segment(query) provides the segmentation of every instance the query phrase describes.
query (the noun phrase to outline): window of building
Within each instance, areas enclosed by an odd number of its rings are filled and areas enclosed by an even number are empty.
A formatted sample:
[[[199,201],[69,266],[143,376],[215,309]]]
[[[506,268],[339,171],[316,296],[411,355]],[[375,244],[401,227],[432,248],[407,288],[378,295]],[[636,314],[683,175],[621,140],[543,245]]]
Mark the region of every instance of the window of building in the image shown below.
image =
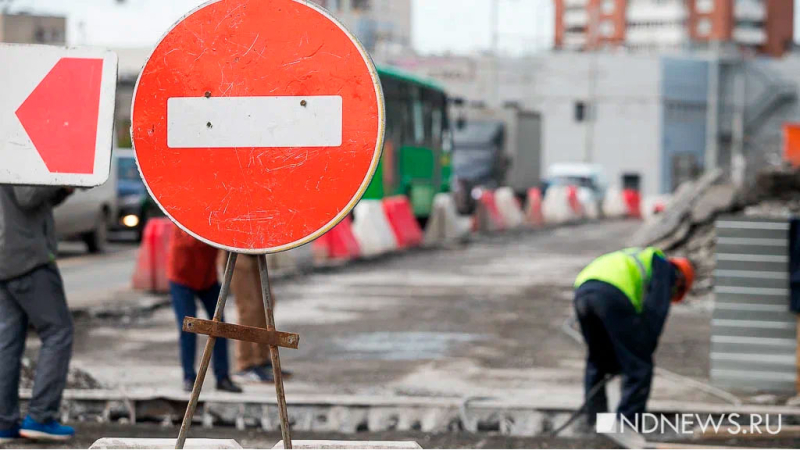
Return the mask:
[[[709,36],[711,32],[712,28],[712,24],[710,19],[706,18],[702,18],[697,21],[696,28],[696,33],[700,36]]]
[[[602,7],[602,12],[605,14],[611,14],[614,12],[615,8],[615,0],[603,0]]]
[[[613,21],[609,20],[604,20],[600,25],[599,29],[602,36],[609,37],[613,35],[615,31],[615,25]]]
[[[587,120],[587,107],[586,103],[582,101],[575,102],[574,112],[575,110],[575,121],[580,123]]]
[[[695,7],[697,13],[705,14],[713,12],[714,8],[714,0],[696,0]]]
[[[353,10],[370,10],[372,5],[371,6],[372,0],[351,0],[352,2],[351,6]]]

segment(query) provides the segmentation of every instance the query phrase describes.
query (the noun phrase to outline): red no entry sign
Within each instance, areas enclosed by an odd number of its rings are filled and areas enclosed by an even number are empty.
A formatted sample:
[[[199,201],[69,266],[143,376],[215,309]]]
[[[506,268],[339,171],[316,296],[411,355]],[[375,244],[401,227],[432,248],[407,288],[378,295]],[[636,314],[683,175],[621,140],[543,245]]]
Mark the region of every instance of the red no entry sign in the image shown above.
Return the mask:
[[[379,161],[384,135],[384,105],[379,79],[369,56],[353,36],[323,9],[302,0],[219,0],[206,3],[182,19],[161,39],[139,77],[133,102],[132,136],[140,171],[154,199],[169,217],[190,234],[214,246],[244,253],[270,253],[291,249],[319,237],[350,212],[368,185]]]

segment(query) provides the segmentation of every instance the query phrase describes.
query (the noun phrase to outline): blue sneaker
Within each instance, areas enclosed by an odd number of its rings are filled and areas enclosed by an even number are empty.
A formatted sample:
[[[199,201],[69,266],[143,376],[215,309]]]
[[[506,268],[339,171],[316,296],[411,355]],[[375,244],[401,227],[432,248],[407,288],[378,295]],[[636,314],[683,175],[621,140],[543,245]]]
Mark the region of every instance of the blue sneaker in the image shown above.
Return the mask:
[[[39,423],[29,416],[25,418],[19,431],[19,435],[25,438],[36,440],[63,441],[69,440],[74,436],[75,432],[72,427],[61,425],[55,420],[45,423]]]
[[[12,441],[21,437],[19,432],[20,430],[18,426],[8,429],[0,429],[0,444],[7,443]]]

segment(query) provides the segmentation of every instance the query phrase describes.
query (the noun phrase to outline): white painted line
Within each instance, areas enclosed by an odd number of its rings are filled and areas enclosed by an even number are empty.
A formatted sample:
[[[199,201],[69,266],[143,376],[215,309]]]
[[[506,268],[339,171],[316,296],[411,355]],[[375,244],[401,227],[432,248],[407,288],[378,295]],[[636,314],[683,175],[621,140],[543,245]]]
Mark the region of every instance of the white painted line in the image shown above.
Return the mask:
[[[168,119],[168,147],[173,148],[215,148],[260,147],[280,148],[295,147],[337,147],[342,145],[342,127],[343,119],[342,96],[274,96],[270,97],[180,97],[168,99],[167,111]]]
[[[785,247],[789,244],[786,239],[777,239],[755,238],[731,238],[723,237],[717,239],[717,244],[731,245],[756,246],[766,246]]]
[[[713,272],[716,277],[742,278],[757,279],[784,280],[789,280],[789,274],[784,272],[757,271],[739,270],[727,270],[719,269]]]
[[[757,222],[735,221],[720,221],[716,223],[717,228],[732,229],[748,229],[771,230],[789,230],[789,222]]]
[[[748,362],[795,366],[796,364],[796,354],[787,355],[753,354],[729,353],[715,353],[711,352],[710,359],[718,361],[731,361]]]
[[[788,305],[778,305],[756,304],[728,303],[722,302],[716,302],[714,308],[718,310],[733,310],[740,311],[763,312],[788,313],[790,312]]]
[[[759,262],[782,263],[788,263],[789,261],[788,256],[782,255],[763,255],[741,254],[717,254],[717,261],[727,261],[750,262]]]
[[[715,288],[715,293],[720,294],[733,294],[750,295],[773,296],[779,296],[783,297],[789,295],[789,290],[780,288],[756,288],[732,286],[723,286],[717,285]]]
[[[790,382],[794,383],[796,380],[796,373],[785,373],[747,370],[731,370],[711,369],[711,378],[726,379],[749,380],[761,382],[770,381]]]
[[[796,349],[797,343],[795,339],[771,338],[765,338],[741,336],[722,336],[714,335],[710,337],[712,343],[725,344],[737,344],[759,346],[780,347]]]
[[[744,320],[712,319],[712,326],[719,327],[746,328],[775,329],[784,329],[795,330],[797,325],[795,320],[793,318],[786,322],[770,321]]]

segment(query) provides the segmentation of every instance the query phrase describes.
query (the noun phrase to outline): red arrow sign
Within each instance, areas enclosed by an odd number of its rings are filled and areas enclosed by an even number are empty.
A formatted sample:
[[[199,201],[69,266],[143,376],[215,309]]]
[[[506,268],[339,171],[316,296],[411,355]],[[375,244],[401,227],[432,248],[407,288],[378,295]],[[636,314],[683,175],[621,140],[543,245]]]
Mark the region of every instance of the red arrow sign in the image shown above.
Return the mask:
[[[103,66],[103,59],[75,58],[61,58],[18,109],[16,115],[30,138],[48,169],[52,173],[93,174]]]

